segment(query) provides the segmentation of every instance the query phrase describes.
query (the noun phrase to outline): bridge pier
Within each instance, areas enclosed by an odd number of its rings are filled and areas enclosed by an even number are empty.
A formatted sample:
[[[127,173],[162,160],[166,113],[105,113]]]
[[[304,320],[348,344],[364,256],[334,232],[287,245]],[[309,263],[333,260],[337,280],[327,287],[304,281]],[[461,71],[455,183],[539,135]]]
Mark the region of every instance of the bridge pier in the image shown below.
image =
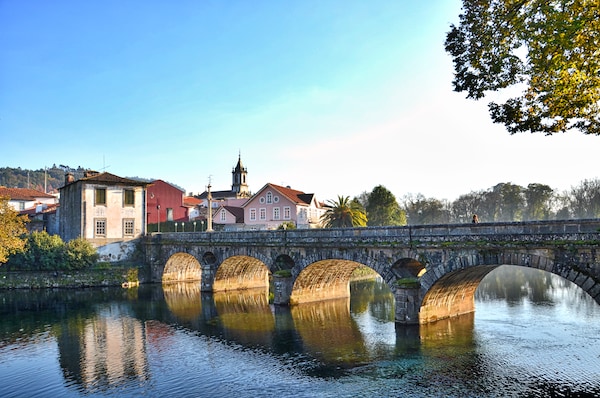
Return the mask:
[[[213,292],[213,287],[215,276],[215,271],[212,265],[201,264],[202,272],[202,276],[200,285],[202,292]]]
[[[289,305],[294,282],[294,278],[290,276],[286,277],[275,275],[273,275],[274,293],[274,297],[273,304],[280,305]]]
[[[419,324],[420,296],[420,287],[394,287],[393,292],[395,300],[395,322],[399,324],[412,325]]]

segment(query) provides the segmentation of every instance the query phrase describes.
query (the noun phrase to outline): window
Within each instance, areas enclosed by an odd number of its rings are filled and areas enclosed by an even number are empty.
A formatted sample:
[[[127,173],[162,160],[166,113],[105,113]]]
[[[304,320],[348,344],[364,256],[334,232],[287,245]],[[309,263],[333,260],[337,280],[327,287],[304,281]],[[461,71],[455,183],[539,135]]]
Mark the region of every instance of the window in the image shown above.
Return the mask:
[[[272,202],[272,196],[273,196],[271,192],[267,192],[266,196],[266,200],[267,204],[273,203]]]
[[[250,220],[252,221],[256,221],[256,209],[254,208],[252,208],[249,210],[250,214],[249,212]]]
[[[124,206],[134,206],[135,202],[134,190],[130,189],[125,189],[124,192]]]
[[[134,219],[124,219],[123,222],[123,232],[124,236],[133,236],[134,234]]]
[[[168,208],[167,207],[166,212],[167,221],[173,221],[173,210],[172,208]]]
[[[106,219],[95,219],[95,236],[98,237],[106,237]]]
[[[260,208],[260,214],[259,216],[260,220],[266,220],[266,208]]]
[[[278,196],[274,196],[273,198],[273,202],[276,203],[280,202],[279,201],[279,197]]]
[[[106,205],[106,188],[96,188],[95,191],[95,205]]]
[[[274,207],[273,210],[273,219],[275,220],[279,220],[280,218],[280,208],[278,207]]]
[[[20,203],[19,201],[19,211],[23,211],[25,208],[25,202],[21,201]]]
[[[291,210],[289,206],[287,206],[283,208],[284,212],[283,218],[287,220],[289,220],[291,217]]]
[[[220,212],[220,220],[224,222],[227,220],[226,210],[224,209],[223,208]]]
[[[263,204],[265,203],[265,199],[264,197],[260,197],[259,200],[260,203]]]

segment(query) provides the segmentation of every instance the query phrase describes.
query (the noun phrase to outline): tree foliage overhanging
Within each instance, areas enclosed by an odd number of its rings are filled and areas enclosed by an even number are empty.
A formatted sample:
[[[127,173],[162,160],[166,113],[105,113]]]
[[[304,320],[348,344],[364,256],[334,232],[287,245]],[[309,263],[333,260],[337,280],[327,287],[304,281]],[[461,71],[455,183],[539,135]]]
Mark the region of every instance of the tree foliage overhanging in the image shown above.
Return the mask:
[[[19,216],[18,212],[9,205],[9,197],[0,197],[0,264],[6,263],[10,255],[17,253],[23,250],[25,246],[25,241],[21,236],[27,232],[27,230],[25,226],[26,220],[24,216]]]
[[[489,107],[493,122],[504,124],[511,134],[522,132],[540,132],[547,135],[575,130],[588,134],[600,135],[600,6],[597,0],[565,0],[557,1],[535,0],[464,0],[459,25],[452,25],[445,42],[446,51],[453,57],[455,76],[453,83],[456,92],[467,91],[467,98],[482,99],[489,91],[497,91],[511,87],[525,87],[521,95],[510,98],[503,103],[490,102]]]

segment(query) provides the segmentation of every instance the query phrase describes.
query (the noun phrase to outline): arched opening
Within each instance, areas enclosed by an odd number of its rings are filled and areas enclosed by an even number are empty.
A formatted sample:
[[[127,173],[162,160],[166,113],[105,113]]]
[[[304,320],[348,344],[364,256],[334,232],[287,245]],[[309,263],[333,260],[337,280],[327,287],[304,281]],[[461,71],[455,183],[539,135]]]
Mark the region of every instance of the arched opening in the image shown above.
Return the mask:
[[[419,315],[419,323],[426,323],[470,313],[475,311],[475,293],[480,283],[486,275],[495,269],[499,265],[480,265],[482,266],[471,267],[443,275],[440,279],[438,279],[425,295],[421,304]]]
[[[292,258],[288,255],[279,255],[275,260],[273,264],[272,271],[275,272],[285,270],[290,270],[293,268],[295,264]]]
[[[263,262],[253,257],[247,256],[234,256],[226,259],[221,263],[215,275],[215,279],[213,285],[213,292],[221,291],[247,289],[264,288],[268,294],[269,280],[269,270]]]
[[[375,279],[380,276],[370,268],[360,263],[350,260],[332,259],[318,261],[310,265],[301,271],[296,280],[293,286],[290,301],[291,305],[324,300],[344,298],[349,298],[351,294],[350,287],[350,282],[363,279]]]
[[[201,265],[195,257],[186,253],[176,253],[170,257],[165,266],[162,278],[162,283],[164,283],[199,281],[201,280]]]
[[[426,268],[424,264],[414,259],[410,258],[404,258],[397,261],[393,264],[391,268],[392,272],[398,279],[413,278],[417,278],[421,276],[426,272]]]

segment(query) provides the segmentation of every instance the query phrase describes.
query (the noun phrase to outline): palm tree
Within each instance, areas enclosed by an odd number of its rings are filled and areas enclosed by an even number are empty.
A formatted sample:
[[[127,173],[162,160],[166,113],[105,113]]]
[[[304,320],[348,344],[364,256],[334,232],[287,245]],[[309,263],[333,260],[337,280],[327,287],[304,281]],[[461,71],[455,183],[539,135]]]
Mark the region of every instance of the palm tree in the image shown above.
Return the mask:
[[[349,197],[338,196],[338,201],[328,200],[329,209],[325,212],[321,218],[321,221],[325,228],[342,227],[349,227],[366,226],[367,222],[367,217],[363,208],[357,200],[350,201]]]

